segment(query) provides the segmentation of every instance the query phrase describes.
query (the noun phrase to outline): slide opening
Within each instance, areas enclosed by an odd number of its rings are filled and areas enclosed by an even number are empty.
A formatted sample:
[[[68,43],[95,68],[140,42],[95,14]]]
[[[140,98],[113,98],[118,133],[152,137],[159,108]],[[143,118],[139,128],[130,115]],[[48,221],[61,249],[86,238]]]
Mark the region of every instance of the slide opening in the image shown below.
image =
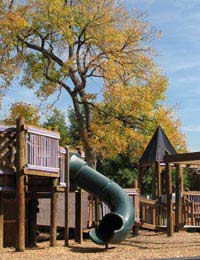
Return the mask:
[[[110,214],[105,215],[100,223],[100,224],[97,230],[97,234],[99,237],[100,238],[105,241],[109,240],[109,239],[113,234],[114,231],[121,229],[123,225],[123,221],[122,217],[118,215],[113,213],[108,213]]]

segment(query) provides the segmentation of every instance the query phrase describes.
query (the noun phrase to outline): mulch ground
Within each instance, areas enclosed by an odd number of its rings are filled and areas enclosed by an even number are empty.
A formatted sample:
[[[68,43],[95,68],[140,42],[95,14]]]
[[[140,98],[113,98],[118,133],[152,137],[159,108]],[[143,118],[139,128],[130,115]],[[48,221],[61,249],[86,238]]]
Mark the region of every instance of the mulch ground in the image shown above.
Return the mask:
[[[198,232],[194,233],[185,232],[175,233],[172,238],[167,237],[165,233],[157,233],[141,230],[138,237],[130,236],[119,245],[109,245],[109,249],[107,251],[103,246],[96,245],[89,240],[85,240],[81,245],[77,244],[72,240],[70,240],[70,246],[67,248],[63,246],[63,241],[58,241],[57,246],[52,248],[49,246],[49,242],[42,242],[38,243],[37,247],[32,249],[28,249],[24,252],[20,253],[15,252],[14,248],[4,248],[0,255],[0,260],[77,260],[75,259],[88,260],[98,259],[107,260],[138,260],[167,258],[188,257],[196,259],[200,259],[200,235]]]

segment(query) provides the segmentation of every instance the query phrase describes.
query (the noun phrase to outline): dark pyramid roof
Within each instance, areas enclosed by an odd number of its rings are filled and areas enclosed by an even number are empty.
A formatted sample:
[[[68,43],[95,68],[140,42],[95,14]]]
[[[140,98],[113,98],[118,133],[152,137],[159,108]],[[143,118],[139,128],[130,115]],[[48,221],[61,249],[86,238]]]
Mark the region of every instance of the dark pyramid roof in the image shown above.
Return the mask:
[[[149,165],[156,161],[163,162],[163,159],[164,155],[169,154],[176,154],[176,152],[174,148],[170,142],[164,131],[161,127],[162,126],[158,126],[152,138],[146,148],[141,158],[140,159],[140,163],[145,165]]]

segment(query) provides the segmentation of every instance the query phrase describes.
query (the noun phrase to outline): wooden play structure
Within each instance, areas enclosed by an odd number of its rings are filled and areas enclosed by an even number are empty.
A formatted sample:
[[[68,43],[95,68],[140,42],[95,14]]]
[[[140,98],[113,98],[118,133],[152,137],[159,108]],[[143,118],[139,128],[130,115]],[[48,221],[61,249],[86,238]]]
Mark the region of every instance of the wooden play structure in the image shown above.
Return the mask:
[[[36,217],[38,210],[38,199],[48,197],[51,199],[50,221],[51,230],[50,241],[51,246],[55,246],[57,233],[56,234],[57,193],[60,187],[65,186],[66,200],[66,230],[68,230],[68,216],[67,212],[68,206],[68,180],[67,167],[62,171],[63,164],[67,164],[68,157],[67,155],[68,151],[61,150],[59,146],[59,133],[26,125],[22,119],[18,119],[16,127],[4,126],[0,127],[0,140],[1,144],[0,157],[0,167],[1,171],[0,178],[0,195],[1,199],[0,206],[0,248],[4,245],[10,245],[15,246],[17,251],[23,251],[26,245],[35,245],[36,241]],[[66,244],[68,240],[67,233],[66,233]]]
[[[142,227],[154,230],[167,230],[167,235],[172,236],[173,232],[188,228],[200,228],[200,191],[185,191],[183,179],[184,177],[184,168],[187,167],[194,168],[198,174],[200,163],[200,153],[193,153],[177,154],[163,130],[159,125],[156,131],[144,152],[140,160],[138,184],[142,195],[143,193],[143,177],[147,169],[151,168],[152,176],[152,184],[150,197],[140,196],[140,219]],[[175,175],[175,183],[172,182],[172,174],[173,170]]]
[[[88,227],[94,223],[97,224],[97,217],[102,218],[94,212],[98,205],[95,206],[94,200],[88,200],[87,209],[83,209],[81,204],[83,193],[79,187],[70,187],[69,178],[69,149],[58,146],[60,137],[59,133],[45,129],[32,126],[26,125],[23,119],[18,119],[16,126],[0,126],[0,249],[4,246],[14,246],[17,251],[23,251],[26,245],[31,246],[35,246],[36,242],[37,220],[37,214],[40,208],[39,201],[49,199],[49,211],[45,211],[44,219],[48,219],[50,230],[50,245],[55,247],[57,236],[57,217],[61,214],[59,210],[60,206],[60,201],[59,196],[62,196],[63,207],[62,214],[62,226],[65,231],[65,237],[64,242],[67,247],[69,242],[70,208],[70,202],[74,210],[75,241],[81,243],[83,235],[83,224],[82,219],[83,211],[88,211]],[[127,191],[133,199],[133,203],[139,205],[138,192]],[[73,192],[74,200],[71,199],[72,194],[69,192]],[[137,210],[137,219],[139,214]]]

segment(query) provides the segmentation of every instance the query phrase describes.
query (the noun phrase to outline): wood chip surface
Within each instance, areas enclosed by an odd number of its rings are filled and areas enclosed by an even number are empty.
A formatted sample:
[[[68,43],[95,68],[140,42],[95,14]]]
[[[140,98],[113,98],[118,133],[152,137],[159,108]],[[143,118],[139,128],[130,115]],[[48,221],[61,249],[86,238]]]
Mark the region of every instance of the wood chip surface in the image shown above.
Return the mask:
[[[165,258],[186,257],[199,256],[200,260],[200,234],[197,232],[194,233],[184,232],[175,233],[172,238],[167,237],[165,233],[157,233],[141,230],[138,237],[130,236],[123,242],[119,245],[109,245],[109,249],[107,251],[103,246],[96,245],[89,240],[85,240],[81,245],[74,242],[74,240],[70,240],[70,246],[67,248],[63,246],[64,242],[62,240],[57,242],[57,247],[50,247],[48,242],[41,242],[37,244],[37,248],[30,249],[26,249],[26,251],[21,253],[15,252],[14,248],[4,248],[0,254],[0,260],[77,260],[75,259],[88,260],[98,259],[107,260],[136,260],[154,259]]]

